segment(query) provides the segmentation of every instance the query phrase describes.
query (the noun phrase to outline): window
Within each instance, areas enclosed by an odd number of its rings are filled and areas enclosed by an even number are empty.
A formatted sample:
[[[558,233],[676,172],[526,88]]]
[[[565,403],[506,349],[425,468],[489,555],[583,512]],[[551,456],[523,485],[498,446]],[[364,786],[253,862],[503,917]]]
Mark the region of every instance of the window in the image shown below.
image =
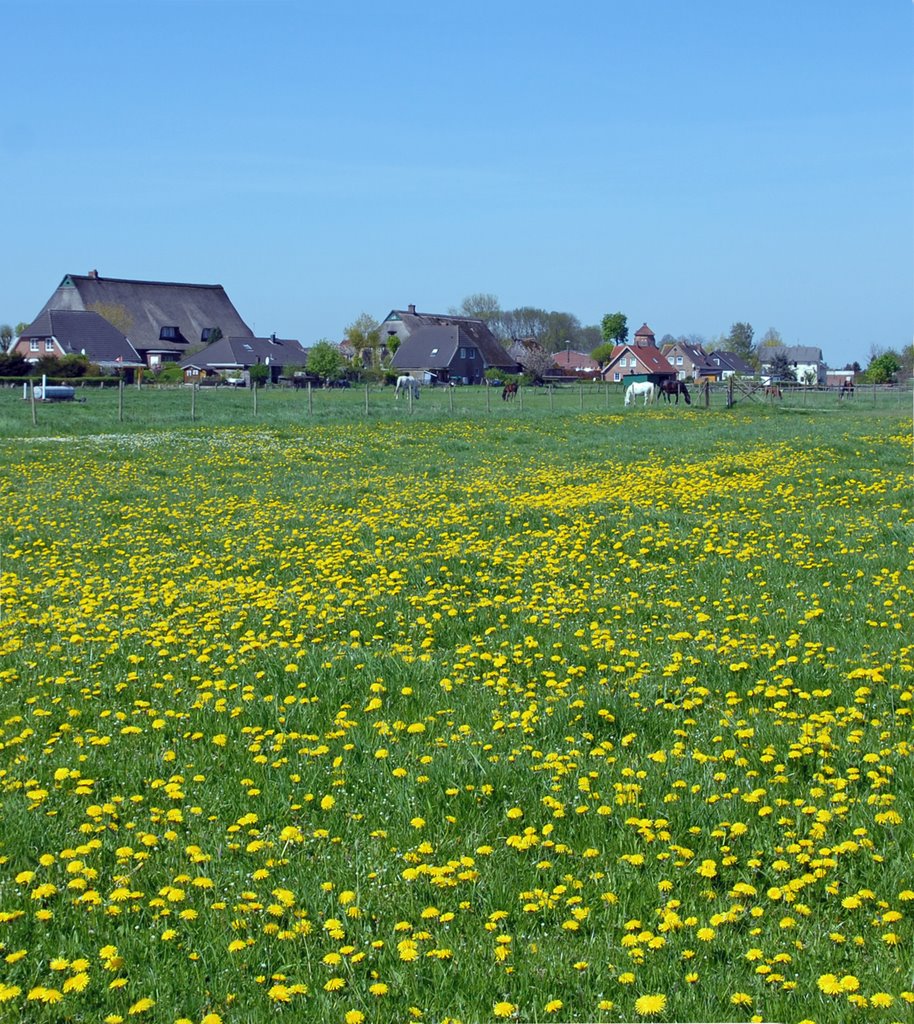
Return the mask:
[[[32,339],[30,342],[30,351],[35,352],[39,352],[39,341],[36,339]]]
[[[621,374],[617,371],[613,373],[613,378],[614,382],[619,383],[621,380]]]
[[[162,326],[160,330],[160,334],[159,336],[160,340],[177,340],[179,333],[179,328],[176,326]]]
[[[439,350],[437,347],[430,350],[430,356],[437,356]]]
[[[683,366],[683,357],[681,356],[677,356],[676,359],[676,364],[681,366],[682,364]]]
[[[461,347],[459,351],[459,358],[463,359],[467,359],[467,350],[465,347]]]
[[[211,327],[204,327],[201,332],[201,342],[208,342],[215,329]]]
[[[49,338],[45,340],[45,352],[50,353],[54,351],[54,345],[53,340]]]

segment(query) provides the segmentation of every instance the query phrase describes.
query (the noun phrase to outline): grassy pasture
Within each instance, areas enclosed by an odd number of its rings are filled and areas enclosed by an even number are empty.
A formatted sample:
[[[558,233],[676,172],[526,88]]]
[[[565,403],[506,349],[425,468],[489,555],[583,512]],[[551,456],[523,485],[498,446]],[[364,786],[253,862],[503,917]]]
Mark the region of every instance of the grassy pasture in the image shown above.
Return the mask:
[[[914,788],[911,784],[914,630],[910,396],[840,403],[831,395],[790,402],[622,410],[621,393],[570,389],[507,406],[479,389],[426,392],[411,412],[389,392],[347,392],[287,392],[251,392],[199,391],[192,423],[187,390],[128,392],[121,422],[116,391],[92,392],[85,403],[40,406],[36,426],[22,397],[0,392],[3,515],[0,644],[0,1021],[401,1021],[890,1021],[910,1019],[914,1002]]]

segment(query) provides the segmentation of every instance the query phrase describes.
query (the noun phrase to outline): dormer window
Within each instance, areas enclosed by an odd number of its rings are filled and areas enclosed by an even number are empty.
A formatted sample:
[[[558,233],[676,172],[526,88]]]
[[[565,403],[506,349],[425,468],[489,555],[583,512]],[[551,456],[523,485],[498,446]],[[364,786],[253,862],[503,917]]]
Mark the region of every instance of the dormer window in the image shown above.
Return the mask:
[[[173,341],[177,340],[179,336],[179,328],[176,326],[162,326],[160,330],[160,334],[159,336],[160,340]]]

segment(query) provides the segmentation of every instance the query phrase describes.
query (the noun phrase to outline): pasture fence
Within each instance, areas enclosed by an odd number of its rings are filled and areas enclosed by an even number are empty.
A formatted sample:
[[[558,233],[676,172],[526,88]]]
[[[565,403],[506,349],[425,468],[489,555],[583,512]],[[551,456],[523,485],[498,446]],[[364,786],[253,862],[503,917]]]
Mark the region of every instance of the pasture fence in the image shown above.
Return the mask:
[[[76,402],[37,401],[34,389],[19,382],[0,389],[0,435],[12,436],[42,432],[81,433],[91,424],[92,430],[173,426],[183,423],[222,426],[252,422],[281,425],[310,421],[339,419],[472,418],[571,416],[594,414],[657,415],[659,410],[676,415],[711,413],[754,407],[777,411],[903,408],[911,404],[913,379],[898,385],[858,384],[852,395],[842,395],[837,387],[780,384],[779,389],[765,388],[756,381],[736,380],[690,385],[691,403],[658,397],[651,406],[624,407],[624,383],[582,381],[550,382],[543,386],[520,386],[514,400],[502,401],[500,386],[423,387],[420,398],[408,393],[406,401],[395,402],[393,387],[369,382],[353,388],[315,388],[309,383],[304,390],[275,384],[247,389],[178,384],[126,385],[123,380],[77,378],[65,381],[74,389]]]

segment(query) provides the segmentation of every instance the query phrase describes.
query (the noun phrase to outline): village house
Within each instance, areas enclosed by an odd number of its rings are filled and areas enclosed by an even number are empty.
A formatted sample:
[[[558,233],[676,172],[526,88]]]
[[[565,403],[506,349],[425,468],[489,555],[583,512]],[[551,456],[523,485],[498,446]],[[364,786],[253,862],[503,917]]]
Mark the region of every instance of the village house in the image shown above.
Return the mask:
[[[609,359],[603,369],[602,378],[607,381],[628,383],[635,380],[648,380],[656,384],[676,377],[675,369],[657,347],[655,335],[645,322],[635,333],[633,342],[615,346]]]
[[[554,354],[553,361],[558,373],[570,377],[578,377],[586,379],[596,379],[600,377],[600,363],[588,354],[571,349],[561,352]]]
[[[12,353],[19,355],[32,364],[44,359],[58,359],[70,356],[82,356],[106,373],[123,371],[131,373],[144,365],[140,356],[125,335],[96,312],[84,310],[45,309],[38,317],[20,336],[11,349]]]
[[[821,348],[810,346],[763,346],[758,353],[764,373],[769,374],[776,357],[783,356],[795,375],[797,383],[824,384],[826,380],[826,365],[823,359]]]
[[[381,324],[382,338],[397,338],[400,342],[391,362],[391,368],[402,373],[408,372],[427,382],[480,384],[487,370],[494,369],[507,374],[520,372],[520,368],[494,336],[482,319],[436,314],[418,313],[412,304],[405,310],[392,310]]]
[[[296,339],[279,339],[274,336],[269,338],[241,337],[221,337],[195,354],[184,357],[180,362],[183,369],[185,383],[199,383],[203,380],[219,376],[250,385],[250,370],[257,365],[263,365],[269,368],[269,378],[274,384],[292,368],[305,368],[309,352]]]
[[[691,379],[696,381],[702,378],[709,378],[715,376],[715,367],[710,362],[701,344],[693,344],[681,341],[677,341],[662,346],[661,352],[673,368],[679,380]]]
[[[143,364],[153,370],[169,362],[177,362],[191,350],[203,348],[213,337],[253,337],[253,332],[241,318],[221,285],[203,285],[104,278],[94,270],[86,275],[67,274],[39,313],[36,321],[48,311],[93,311],[111,323],[127,338]]]
[[[708,355],[707,359],[710,367],[709,376],[714,376],[714,379],[723,380],[736,375],[743,376],[756,376],[756,370],[738,355],[734,353],[723,351],[714,351]]]

